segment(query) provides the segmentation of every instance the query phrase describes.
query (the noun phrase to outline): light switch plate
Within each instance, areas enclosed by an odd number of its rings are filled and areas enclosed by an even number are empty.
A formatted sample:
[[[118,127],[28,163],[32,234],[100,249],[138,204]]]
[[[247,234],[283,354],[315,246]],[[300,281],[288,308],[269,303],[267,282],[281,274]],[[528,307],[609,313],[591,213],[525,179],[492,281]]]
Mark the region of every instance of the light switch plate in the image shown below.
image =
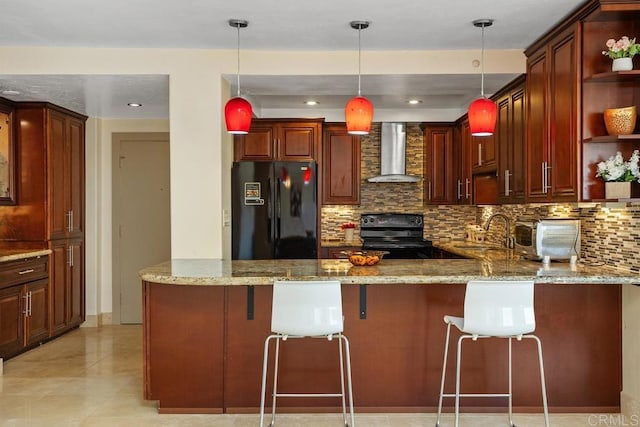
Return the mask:
[[[223,222],[223,226],[226,227],[230,226],[231,224],[230,213],[228,209],[223,209],[222,212]]]

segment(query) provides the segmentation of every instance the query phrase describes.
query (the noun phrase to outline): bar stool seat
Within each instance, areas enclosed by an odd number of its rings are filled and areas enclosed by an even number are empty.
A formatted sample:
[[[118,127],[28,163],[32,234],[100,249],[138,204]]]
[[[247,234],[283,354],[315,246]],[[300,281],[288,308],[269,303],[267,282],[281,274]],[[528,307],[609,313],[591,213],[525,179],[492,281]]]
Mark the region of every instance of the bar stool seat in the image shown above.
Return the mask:
[[[459,427],[459,409],[461,397],[508,397],[509,426],[515,426],[512,419],[512,340],[533,339],[537,344],[545,425],[549,427],[548,411],[541,342],[535,334],[534,289],[534,281],[471,281],[467,283],[464,304],[464,317],[444,315],[444,321],[447,326],[436,427],[440,426],[443,397],[455,397],[455,426]],[[470,339],[475,342],[479,338],[490,338],[493,337],[509,339],[508,352],[508,393],[460,394],[460,369],[463,340]],[[445,379],[450,333],[452,324],[462,333],[457,342],[456,375],[455,394],[444,394]]]
[[[269,344],[271,340],[275,340],[275,354],[272,402],[272,417],[269,426],[275,426],[276,402],[277,397],[342,397],[343,422],[345,426],[355,427],[349,344],[348,340],[343,334],[343,316],[340,281],[275,281],[273,287],[273,295],[271,329],[272,334],[265,339],[264,348],[259,427],[263,427],[265,404],[266,382],[268,366]],[[340,393],[279,393],[277,389],[279,352],[281,342],[290,338],[326,338],[329,342],[334,338],[338,338],[340,362],[340,377],[341,389]],[[345,358],[350,425],[346,413],[345,372]]]

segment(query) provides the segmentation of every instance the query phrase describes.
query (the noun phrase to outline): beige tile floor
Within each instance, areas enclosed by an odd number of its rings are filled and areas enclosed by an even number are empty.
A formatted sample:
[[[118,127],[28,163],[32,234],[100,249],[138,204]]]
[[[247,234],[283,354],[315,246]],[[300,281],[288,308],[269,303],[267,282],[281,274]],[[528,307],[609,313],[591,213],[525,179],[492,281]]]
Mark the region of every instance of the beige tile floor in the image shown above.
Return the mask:
[[[82,328],[4,363],[4,375],[0,377],[0,426],[42,427],[111,426],[125,427],[170,426],[255,427],[258,423],[258,415],[158,415],[155,402],[142,400],[142,335],[140,326],[109,326],[98,328]],[[356,422],[359,427],[406,427],[435,425],[435,414],[357,414]],[[569,427],[622,425],[616,416],[551,414],[551,424],[555,427]],[[341,415],[283,415],[278,416],[278,427],[320,427],[341,425]],[[464,415],[461,420],[461,426],[495,427],[508,425],[505,414],[484,415]],[[518,427],[544,426],[541,415],[515,414]],[[447,414],[441,422],[442,427],[453,425],[452,416]]]

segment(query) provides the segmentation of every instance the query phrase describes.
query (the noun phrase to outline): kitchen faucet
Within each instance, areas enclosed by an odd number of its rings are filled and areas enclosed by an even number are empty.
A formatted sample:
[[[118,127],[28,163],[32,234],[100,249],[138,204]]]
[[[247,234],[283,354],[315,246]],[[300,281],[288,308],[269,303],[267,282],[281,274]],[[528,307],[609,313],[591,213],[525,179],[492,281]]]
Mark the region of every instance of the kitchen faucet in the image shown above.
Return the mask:
[[[495,213],[490,216],[485,225],[484,230],[488,231],[492,221],[495,217],[499,217],[503,219],[505,224],[505,238],[503,244],[506,248],[513,249],[515,246],[515,242],[513,237],[511,233],[511,222],[509,218],[505,215],[501,213]]]

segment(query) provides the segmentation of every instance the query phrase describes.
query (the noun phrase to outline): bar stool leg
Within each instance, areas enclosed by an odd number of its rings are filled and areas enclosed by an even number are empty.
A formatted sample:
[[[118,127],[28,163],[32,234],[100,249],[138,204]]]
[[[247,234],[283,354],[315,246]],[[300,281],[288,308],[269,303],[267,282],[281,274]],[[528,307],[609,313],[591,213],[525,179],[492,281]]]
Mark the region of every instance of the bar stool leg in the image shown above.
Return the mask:
[[[276,409],[277,389],[278,374],[279,362],[279,351],[281,336],[276,336],[275,360],[274,369],[273,393],[272,398],[272,418],[269,426],[275,426]]]
[[[269,343],[274,336],[272,335],[266,338],[264,346],[263,359],[263,366],[262,379],[261,392],[260,415],[259,426],[261,427],[263,426],[264,418],[265,400],[266,394],[266,380],[268,363]]]
[[[344,380],[344,366],[343,347],[342,340],[339,335],[338,338],[339,351],[340,371],[341,393],[342,400],[343,420],[344,425],[348,425],[346,414],[346,398]]]
[[[541,341],[538,337],[534,335],[529,335],[531,336],[526,336],[532,338],[536,340],[538,349],[539,366],[540,368],[541,384],[543,403],[544,416],[545,420],[545,426],[548,427],[550,426],[549,420],[548,407],[545,378],[544,371],[542,351]]]
[[[513,423],[512,398],[513,394],[512,393],[512,339],[510,336],[508,339],[508,371],[509,369],[508,376],[508,408],[509,424],[511,427],[515,427],[515,424]]]
[[[440,392],[439,398],[437,418],[435,426],[439,427],[440,423],[440,419],[442,408],[443,396],[444,392],[446,368],[448,355],[449,341],[450,337],[451,323],[447,323],[447,330],[446,334],[444,352],[443,363]]]
[[[355,427],[355,423],[354,406],[353,399],[352,378],[350,358],[350,354],[349,341],[344,335],[340,334],[340,339],[344,340],[345,354],[346,360],[348,388],[349,398],[349,406],[351,423],[350,427]]]
[[[462,342],[465,338],[469,338],[469,336],[461,336],[458,341],[457,348],[456,371],[456,380],[455,403],[455,427],[459,427],[459,414],[460,392],[460,373],[462,346]]]

